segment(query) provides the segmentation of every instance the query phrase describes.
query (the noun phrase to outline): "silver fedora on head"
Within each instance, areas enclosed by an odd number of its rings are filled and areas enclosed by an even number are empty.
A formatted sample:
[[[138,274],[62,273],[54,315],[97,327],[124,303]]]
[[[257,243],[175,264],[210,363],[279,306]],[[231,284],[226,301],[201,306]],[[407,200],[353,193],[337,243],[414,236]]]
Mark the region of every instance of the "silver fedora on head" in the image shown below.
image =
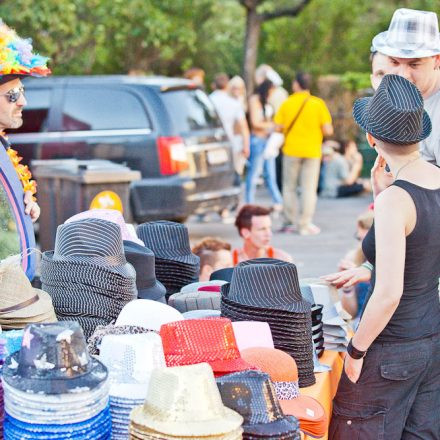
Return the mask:
[[[380,33],[373,38],[371,50],[373,53],[377,51],[386,55],[399,58],[419,58],[428,57],[440,54],[440,39],[437,14],[433,12],[401,8],[395,11],[388,30]]]

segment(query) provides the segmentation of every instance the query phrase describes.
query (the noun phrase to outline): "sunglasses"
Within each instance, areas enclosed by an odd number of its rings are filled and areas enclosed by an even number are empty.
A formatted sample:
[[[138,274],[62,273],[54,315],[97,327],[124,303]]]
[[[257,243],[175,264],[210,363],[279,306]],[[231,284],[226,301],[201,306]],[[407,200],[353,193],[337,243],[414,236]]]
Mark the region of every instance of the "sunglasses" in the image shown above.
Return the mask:
[[[24,96],[24,87],[17,87],[10,90],[6,93],[2,95],[7,97],[9,103],[16,103],[23,94]]]

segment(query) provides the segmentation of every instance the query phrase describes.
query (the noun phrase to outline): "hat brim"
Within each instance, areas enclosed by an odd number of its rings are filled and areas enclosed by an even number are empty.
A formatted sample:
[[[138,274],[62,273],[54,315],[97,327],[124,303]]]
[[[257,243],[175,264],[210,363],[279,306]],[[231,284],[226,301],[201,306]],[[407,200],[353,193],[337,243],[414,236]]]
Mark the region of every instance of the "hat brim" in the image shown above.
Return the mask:
[[[158,280],[157,279],[155,283],[153,286],[144,288],[138,288],[138,299],[147,299],[156,301],[165,296],[166,292],[166,289],[164,285]]]
[[[431,120],[426,110],[423,111],[422,124],[422,131],[419,135],[405,139],[386,137],[376,131],[376,127],[371,127],[368,122],[368,115],[369,105],[373,97],[366,97],[356,100],[353,106],[353,117],[355,121],[363,131],[382,141],[392,144],[401,145],[410,145],[415,144],[427,138],[431,134],[432,128]]]
[[[282,436],[290,433],[298,431],[298,421],[291,416],[287,415],[284,417],[276,420],[272,422],[267,423],[253,424],[244,424],[243,426],[244,434],[259,436],[264,438],[268,436],[279,438],[278,436]]]
[[[241,425],[244,419],[238,413],[226,407],[223,407],[223,414],[219,414],[219,418],[210,420],[196,421],[186,420],[188,421],[175,421],[165,420],[167,421],[158,420],[153,413],[146,412],[143,405],[134,408],[130,415],[131,422],[139,426],[138,431],[142,432],[142,425],[150,429],[167,435],[178,436],[208,436],[224,434],[237,430]]]
[[[402,48],[390,46],[387,40],[388,35],[388,31],[384,31],[375,36],[372,41],[372,46],[371,48],[372,52],[379,52],[385,55],[398,58],[422,58],[434,56],[440,54],[440,44],[435,48],[421,48],[416,45],[412,48],[407,44]]]
[[[29,368],[29,375],[25,376],[19,373],[18,368],[11,368],[11,364],[18,365],[20,352],[17,352],[7,358],[2,369],[3,379],[11,386],[19,390],[26,392],[30,391],[34,393],[55,394],[67,394],[82,389],[86,391],[94,389],[107,379],[108,373],[107,369],[103,363],[94,358],[90,358],[90,365],[87,372],[75,378],[61,377],[54,377],[53,370],[45,370],[43,375],[41,369],[33,368]]]
[[[42,290],[34,288],[35,295],[38,295],[38,300],[32,304],[28,306],[18,310],[13,311],[8,313],[0,314],[0,322],[2,319],[6,319],[10,320],[14,318],[24,319],[29,318],[31,323],[31,318],[39,315],[43,315],[54,311],[52,300],[49,294]]]
[[[285,414],[294,416],[300,420],[300,425],[302,421],[311,421],[316,422],[326,418],[325,412],[321,404],[313,398],[308,396],[303,395],[299,395],[297,398],[289,400],[279,400],[282,409]]]

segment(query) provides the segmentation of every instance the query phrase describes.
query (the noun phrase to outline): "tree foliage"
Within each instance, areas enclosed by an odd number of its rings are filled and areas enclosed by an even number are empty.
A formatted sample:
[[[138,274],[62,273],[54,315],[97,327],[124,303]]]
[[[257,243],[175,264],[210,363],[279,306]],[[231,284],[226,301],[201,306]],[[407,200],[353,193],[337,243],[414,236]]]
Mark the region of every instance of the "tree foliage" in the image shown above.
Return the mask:
[[[50,67],[58,74],[127,73],[131,68],[157,74],[179,75],[191,65],[205,68],[209,79],[218,71],[236,74],[241,72],[246,22],[246,11],[241,4],[243,0],[5,0],[0,3],[0,16],[23,37],[33,37],[35,49],[51,58]],[[288,81],[299,68],[317,74],[359,72],[367,73],[370,69],[368,57],[372,36],[387,28],[393,12],[399,6],[440,12],[439,0],[383,0],[379,2],[368,0],[311,0],[298,16],[274,18],[263,22],[257,61],[270,64]],[[293,0],[259,0],[258,13],[269,17],[279,11],[294,6]],[[362,81],[362,77],[348,74],[347,81],[351,84]]]

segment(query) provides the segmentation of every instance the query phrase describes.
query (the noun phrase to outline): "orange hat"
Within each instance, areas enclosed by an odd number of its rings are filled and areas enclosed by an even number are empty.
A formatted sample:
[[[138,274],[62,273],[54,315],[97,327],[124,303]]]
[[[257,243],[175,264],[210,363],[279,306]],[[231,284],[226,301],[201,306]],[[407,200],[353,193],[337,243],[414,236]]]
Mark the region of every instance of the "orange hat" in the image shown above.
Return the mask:
[[[300,429],[306,433],[316,437],[321,437],[326,433],[328,425],[327,417],[321,404],[316,400],[311,397],[300,395],[298,384],[298,372],[295,360],[289,354],[277,349],[259,347],[257,348],[249,348],[241,351],[242,358],[270,376],[274,386],[283,411],[287,415],[293,415],[300,421]]]

